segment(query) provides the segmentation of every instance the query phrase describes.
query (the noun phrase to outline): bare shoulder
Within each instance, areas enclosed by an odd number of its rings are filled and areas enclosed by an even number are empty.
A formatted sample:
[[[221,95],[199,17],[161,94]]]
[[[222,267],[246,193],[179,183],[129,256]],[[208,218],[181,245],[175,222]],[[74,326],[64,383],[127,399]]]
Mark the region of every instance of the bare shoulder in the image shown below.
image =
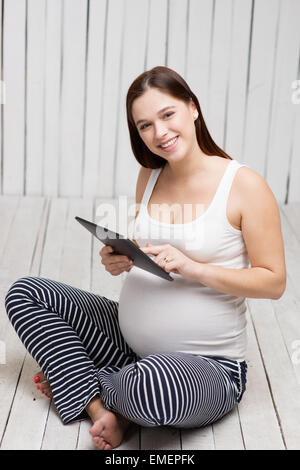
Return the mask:
[[[241,184],[245,184],[250,185],[257,184],[258,181],[261,180],[265,181],[263,177],[258,173],[254,170],[246,166],[242,166],[237,170],[236,177],[237,182]]]
[[[239,195],[242,201],[247,201],[249,204],[249,200],[250,196],[253,201],[258,201],[262,199],[271,199],[274,201],[276,201],[275,197],[271,189],[263,177],[259,173],[252,169],[245,166],[239,168],[236,174],[235,179],[235,184],[239,191]]]
[[[239,211],[241,218],[241,227],[244,236],[252,220],[255,225],[262,224],[262,220],[268,221],[269,225],[275,224],[279,230],[280,222],[280,212],[278,204],[274,194],[265,179],[258,173],[252,169],[247,167],[240,167],[235,176],[235,195],[238,201]]]

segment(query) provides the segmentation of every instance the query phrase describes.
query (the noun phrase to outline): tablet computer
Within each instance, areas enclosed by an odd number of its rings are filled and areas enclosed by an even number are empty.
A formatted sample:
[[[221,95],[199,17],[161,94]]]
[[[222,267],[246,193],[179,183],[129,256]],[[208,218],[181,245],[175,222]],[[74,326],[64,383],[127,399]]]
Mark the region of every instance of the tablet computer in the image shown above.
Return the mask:
[[[134,265],[157,276],[170,281],[174,280],[164,269],[159,266],[146,254],[141,250],[129,239],[120,234],[119,234],[99,225],[76,216],[75,219],[89,231],[99,240],[106,245],[114,247],[114,254],[118,254],[127,256],[132,260]]]

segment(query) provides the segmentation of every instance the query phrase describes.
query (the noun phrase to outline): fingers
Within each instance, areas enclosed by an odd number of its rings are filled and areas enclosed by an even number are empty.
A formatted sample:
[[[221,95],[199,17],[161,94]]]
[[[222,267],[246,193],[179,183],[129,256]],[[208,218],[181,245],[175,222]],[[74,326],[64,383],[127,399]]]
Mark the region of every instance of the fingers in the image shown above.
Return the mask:
[[[110,259],[110,263],[124,262],[129,261],[129,258],[126,256],[125,255],[121,255],[113,254],[114,250],[113,247],[109,246],[106,246],[100,250],[99,254],[106,260]]]
[[[106,270],[110,272],[113,275],[118,275],[125,271],[129,272],[132,268],[133,264],[131,261],[130,263],[126,262],[126,263],[115,264],[107,266]]]
[[[102,258],[101,262],[105,267],[106,271],[115,276],[120,274],[125,270],[128,272],[132,268],[133,264],[132,260],[128,257],[124,255],[120,255],[114,254],[114,248],[110,246],[106,246],[101,249],[99,253]]]
[[[106,244],[99,252],[99,253],[102,258],[106,258],[114,251],[113,247],[109,246],[106,246]]]

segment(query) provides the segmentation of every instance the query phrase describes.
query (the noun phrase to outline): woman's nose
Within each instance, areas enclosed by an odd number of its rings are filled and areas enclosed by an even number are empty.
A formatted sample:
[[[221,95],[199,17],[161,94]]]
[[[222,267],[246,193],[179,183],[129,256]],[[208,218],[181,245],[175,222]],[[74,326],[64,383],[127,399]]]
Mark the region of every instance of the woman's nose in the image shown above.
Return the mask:
[[[163,126],[157,126],[155,130],[155,135],[157,140],[161,140],[166,134],[167,136],[167,129]]]

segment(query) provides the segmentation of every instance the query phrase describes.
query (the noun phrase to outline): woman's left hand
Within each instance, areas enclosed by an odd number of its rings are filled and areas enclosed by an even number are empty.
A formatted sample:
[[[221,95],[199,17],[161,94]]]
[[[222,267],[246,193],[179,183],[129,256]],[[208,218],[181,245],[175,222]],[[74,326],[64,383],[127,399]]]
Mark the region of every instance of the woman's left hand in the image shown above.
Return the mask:
[[[156,263],[168,273],[173,272],[181,275],[185,278],[190,279],[194,279],[196,270],[198,263],[194,261],[185,255],[179,250],[171,245],[167,244],[163,245],[152,245],[148,242],[145,247],[139,247],[145,254],[149,254],[158,255],[152,260]],[[168,261],[165,260],[166,257]]]

